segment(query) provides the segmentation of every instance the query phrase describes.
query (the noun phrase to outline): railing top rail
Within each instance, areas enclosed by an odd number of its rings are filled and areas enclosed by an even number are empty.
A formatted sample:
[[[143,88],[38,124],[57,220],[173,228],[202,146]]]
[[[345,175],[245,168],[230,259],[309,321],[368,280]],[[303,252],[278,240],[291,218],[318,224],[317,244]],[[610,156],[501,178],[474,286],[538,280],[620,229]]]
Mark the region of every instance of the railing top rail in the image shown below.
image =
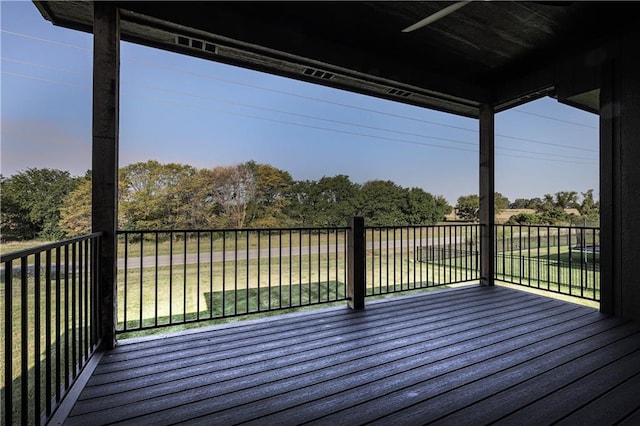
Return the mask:
[[[149,233],[198,233],[221,232],[257,232],[280,231],[322,231],[349,230],[350,228],[346,226],[337,226],[333,227],[301,227],[279,228],[231,228],[209,229],[163,229],[121,230],[115,231],[119,235]]]
[[[93,233],[71,238],[56,242],[44,244],[36,247],[17,251],[4,254],[0,254],[0,263],[9,262],[19,258],[55,249],[67,245],[102,236],[104,232],[96,232]]]
[[[421,225],[370,225],[372,226],[366,225],[364,229],[390,229],[397,228],[395,229],[406,228],[433,228],[456,227],[463,227],[480,226],[476,223],[457,223],[453,224],[449,224]]]
[[[601,227],[595,226],[584,226],[562,225],[558,225],[536,224],[508,224],[495,224],[496,227],[511,228],[519,227],[522,228],[527,228],[550,229],[582,229],[595,230],[599,231]]]

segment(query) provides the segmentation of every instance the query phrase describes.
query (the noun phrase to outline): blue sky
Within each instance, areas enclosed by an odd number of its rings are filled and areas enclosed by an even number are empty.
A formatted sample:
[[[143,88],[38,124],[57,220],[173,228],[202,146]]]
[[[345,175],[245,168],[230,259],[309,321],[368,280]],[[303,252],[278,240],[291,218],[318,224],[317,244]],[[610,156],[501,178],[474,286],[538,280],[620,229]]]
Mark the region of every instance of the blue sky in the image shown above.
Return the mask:
[[[120,166],[147,160],[184,163],[200,168],[230,165],[252,160],[287,170],[296,181],[345,174],[358,184],[373,179],[391,180],[405,187],[418,186],[435,195],[444,195],[453,205],[458,196],[478,192],[477,120],[469,119],[165,52],[122,42],[121,51]],[[91,101],[92,35],[56,27],[43,19],[31,2],[1,2],[1,173],[8,176],[31,167],[58,168],[81,176],[91,165]],[[496,190],[511,199],[538,197],[563,190],[598,190],[598,117],[545,98],[496,115]]]

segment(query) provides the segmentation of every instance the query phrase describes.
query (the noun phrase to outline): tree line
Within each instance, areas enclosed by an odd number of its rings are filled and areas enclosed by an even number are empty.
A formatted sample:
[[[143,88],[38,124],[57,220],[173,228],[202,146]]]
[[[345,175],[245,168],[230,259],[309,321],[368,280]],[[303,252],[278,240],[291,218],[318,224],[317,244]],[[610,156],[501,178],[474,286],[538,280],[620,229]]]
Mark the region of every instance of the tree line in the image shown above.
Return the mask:
[[[600,205],[599,201],[594,200],[593,189],[590,189],[585,192],[581,192],[579,196],[576,191],[560,191],[553,194],[545,194],[543,198],[523,199],[517,199],[509,205],[512,208],[523,208],[534,209],[536,213],[521,213],[510,218],[508,223],[515,224],[549,224],[553,225],[557,224],[570,223],[576,218],[574,213],[567,213],[567,209],[575,209],[579,213],[581,221],[595,225],[599,224],[600,209]]]
[[[238,165],[199,169],[189,165],[173,163],[164,164],[152,160],[129,165],[119,170],[118,228],[124,230],[253,228],[345,226],[348,216],[363,216],[368,225],[428,225],[442,221],[453,209],[442,196],[435,196],[417,187],[405,188],[387,180],[372,180],[361,184],[353,183],[347,175],[325,176],[318,180],[293,180],[290,174],[273,166],[249,161]],[[75,178],[68,171],[32,168],[8,177],[0,176],[1,205],[0,214],[0,238],[4,241],[37,239],[54,240],[89,233],[91,228],[91,173]],[[533,209],[535,213],[522,213],[512,216],[507,223],[520,224],[565,224],[573,218],[565,209],[577,209],[581,219],[594,223],[599,219],[599,206],[591,189],[580,194],[574,191],[562,191],[539,198],[510,200],[498,192],[494,196],[496,214],[505,209]],[[458,197],[455,211],[459,220],[478,221],[479,199],[477,193]]]
[[[494,198],[494,206],[496,214],[506,209],[530,209],[536,211],[532,213],[519,213],[512,216],[507,220],[507,224],[531,225],[536,224],[561,225],[570,223],[577,218],[575,214],[567,212],[568,209],[575,209],[579,213],[581,221],[595,224],[599,222],[600,207],[599,202],[594,200],[593,188],[579,194],[575,191],[560,191],[554,194],[545,194],[543,198],[519,198],[510,203],[509,199],[496,191]],[[466,221],[479,221],[479,197],[475,194],[458,197],[455,209],[457,217]]]
[[[318,180],[293,180],[289,173],[272,166],[251,161],[237,165],[198,169],[189,165],[173,163],[164,164],[151,160],[128,165],[119,170],[118,228],[124,230],[249,228],[299,227],[321,227],[344,226],[349,216],[364,216],[368,225],[388,225],[433,224],[443,220],[452,209],[444,197],[433,195],[417,187],[405,188],[387,180],[372,180],[361,184],[353,183],[347,175],[325,176]],[[66,171],[33,168],[8,177],[0,176],[0,190],[2,194],[2,208],[0,212],[2,241],[37,239],[53,240],[89,233],[91,228],[91,173],[75,178]]]

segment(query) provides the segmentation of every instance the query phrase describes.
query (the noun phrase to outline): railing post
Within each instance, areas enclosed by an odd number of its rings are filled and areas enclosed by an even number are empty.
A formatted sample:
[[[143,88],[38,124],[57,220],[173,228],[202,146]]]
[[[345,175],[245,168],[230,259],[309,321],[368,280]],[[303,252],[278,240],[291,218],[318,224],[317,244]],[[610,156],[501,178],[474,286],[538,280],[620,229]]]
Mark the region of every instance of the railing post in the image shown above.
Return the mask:
[[[480,259],[480,283],[488,286],[494,285],[495,273],[495,217],[494,196],[495,192],[494,179],[495,172],[494,139],[494,110],[492,105],[482,104],[480,108],[480,139],[479,196],[480,200],[479,215],[481,230]]]
[[[348,225],[350,229],[348,235],[347,260],[348,279],[347,284],[347,297],[350,309],[364,309],[365,305],[365,269],[366,265],[365,260],[366,253],[365,248],[364,217],[351,217],[348,221]]]

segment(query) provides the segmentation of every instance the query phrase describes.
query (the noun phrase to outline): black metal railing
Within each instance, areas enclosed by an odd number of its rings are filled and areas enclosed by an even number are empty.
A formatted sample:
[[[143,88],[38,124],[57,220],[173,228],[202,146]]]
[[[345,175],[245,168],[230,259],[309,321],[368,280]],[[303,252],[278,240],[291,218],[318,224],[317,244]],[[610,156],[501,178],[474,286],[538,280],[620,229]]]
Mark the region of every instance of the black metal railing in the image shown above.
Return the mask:
[[[330,228],[285,228],[277,229],[118,231],[118,328],[119,333],[215,319],[345,300],[347,227]]]
[[[3,313],[2,334],[4,338],[1,374],[3,379],[1,410],[4,424],[43,424],[49,419],[94,353],[100,342],[100,324],[97,279],[101,233],[84,236],[0,256],[2,287],[0,301]]]
[[[347,283],[351,227],[332,228],[118,231],[117,333],[121,333],[340,301],[350,298]],[[3,319],[2,411],[4,423],[38,424],[49,419],[97,348],[100,340],[100,322],[97,278],[101,234],[94,234],[0,256],[1,274],[4,284],[0,290]],[[480,225],[364,227],[364,241],[354,246],[364,247],[364,295],[372,296],[479,280]],[[496,225],[495,266],[497,280],[593,300],[599,300],[599,229],[550,226]]]
[[[414,226],[382,227],[366,227],[366,295],[370,296],[389,293],[419,289],[476,280],[479,280],[479,253],[480,225],[462,225]]]
[[[496,279],[511,283],[596,301],[600,299],[600,279],[599,256],[600,233],[599,228],[586,227],[537,226],[533,225],[496,225],[496,275]]]

